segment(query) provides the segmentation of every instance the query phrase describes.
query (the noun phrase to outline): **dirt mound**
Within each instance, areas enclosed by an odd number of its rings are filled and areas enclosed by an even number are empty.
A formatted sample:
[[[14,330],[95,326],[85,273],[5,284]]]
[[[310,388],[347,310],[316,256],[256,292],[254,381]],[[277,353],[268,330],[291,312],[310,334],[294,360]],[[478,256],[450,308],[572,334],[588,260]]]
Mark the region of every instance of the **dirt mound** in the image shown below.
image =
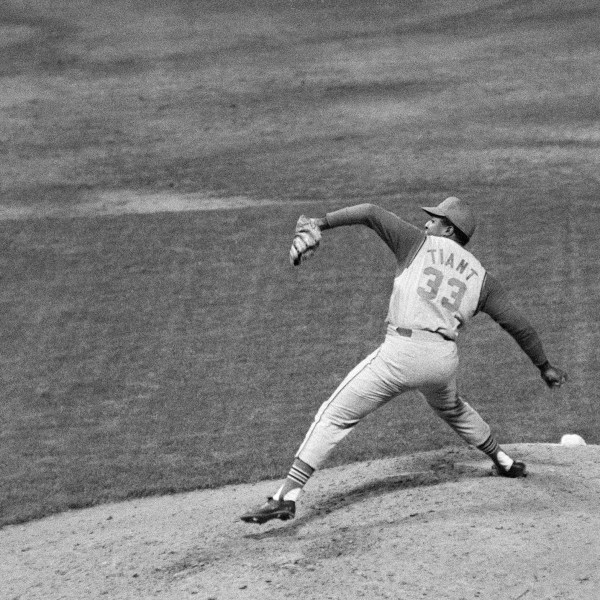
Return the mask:
[[[527,445],[506,446],[528,463],[530,476],[520,481],[491,476],[490,463],[476,451],[468,448],[452,449],[322,470],[315,475],[299,504],[297,518],[289,523],[274,522],[261,526],[243,524],[237,516],[272,492],[277,482],[266,482],[102,506],[65,514],[0,531],[3,599],[147,598],[260,599],[270,598],[335,599],[365,598],[424,599],[595,599],[600,598],[599,539],[600,446]]]

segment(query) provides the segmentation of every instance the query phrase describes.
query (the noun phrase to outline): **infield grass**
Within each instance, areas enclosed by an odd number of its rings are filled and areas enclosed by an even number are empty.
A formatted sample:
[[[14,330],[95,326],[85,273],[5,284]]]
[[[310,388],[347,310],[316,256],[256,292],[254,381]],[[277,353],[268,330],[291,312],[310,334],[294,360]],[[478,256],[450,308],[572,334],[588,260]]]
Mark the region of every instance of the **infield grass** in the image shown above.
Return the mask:
[[[563,433],[579,433],[590,443],[600,443],[600,417],[597,411],[600,279],[597,233],[600,223],[599,118],[600,10],[595,2],[369,2],[362,0],[311,2],[84,2],[7,2],[0,8],[1,124],[0,270],[2,401],[0,405],[0,526],[100,502],[283,476],[316,410],[346,373],[381,341],[394,264],[386,248],[372,232],[350,227],[327,233],[318,256],[298,270],[288,266],[287,249],[299,213],[319,215],[350,203],[375,202],[421,224],[420,207],[456,193],[472,200],[481,217],[471,250],[502,280],[539,331],[550,359],[570,372],[570,385],[551,394],[515,343],[486,317],[476,319],[461,341],[461,389],[506,443],[558,441]],[[329,465],[461,444],[415,395],[407,395],[368,418],[336,451]],[[69,215],[102,193],[124,190],[166,195],[192,193],[277,201],[271,207],[81,218]],[[23,208],[31,218],[5,219]]]

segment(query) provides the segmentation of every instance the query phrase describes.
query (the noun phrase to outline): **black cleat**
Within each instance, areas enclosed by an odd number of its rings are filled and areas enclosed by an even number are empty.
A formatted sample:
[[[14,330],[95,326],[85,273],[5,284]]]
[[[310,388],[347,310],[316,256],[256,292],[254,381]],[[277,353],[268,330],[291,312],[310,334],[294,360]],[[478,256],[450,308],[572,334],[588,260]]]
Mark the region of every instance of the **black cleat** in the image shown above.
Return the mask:
[[[505,477],[512,478],[522,478],[527,476],[526,466],[525,463],[519,461],[515,461],[510,469],[506,470],[496,465],[495,469],[498,475]]]
[[[290,500],[275,500],[269,497],[267,502],[263,505],[244,514],[240,517],[243,522],[251,523],[262,524],[270,520],[278,518],[283,521],[289,520],[295,518],[295,502]]]

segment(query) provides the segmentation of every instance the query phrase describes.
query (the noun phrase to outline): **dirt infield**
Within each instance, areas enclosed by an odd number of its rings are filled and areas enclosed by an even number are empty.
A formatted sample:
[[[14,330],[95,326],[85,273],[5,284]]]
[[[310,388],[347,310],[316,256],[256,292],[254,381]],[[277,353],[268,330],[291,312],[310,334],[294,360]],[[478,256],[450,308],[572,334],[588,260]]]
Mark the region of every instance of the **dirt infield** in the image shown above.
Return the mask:
[[[274,481],[102,506],[56,516],[0,531],[3,599],[151,598],[180,600],[184,598],[227,599],[301,598],[306,599],[392,598],[405,600],[422,599],[597,599],[600,595],[598,564],[600,549],[598,504],[600,489],[600,446],[565,447],[548,443],[506,446],[529,464],[530,476],[523,480],[507,480],[490,475],[489,463],[478,452],[467,448],[451,449],[324,470],[315,476],[302,499],[296,521],[255,526],[239,522],[238,515],[273,491]]]

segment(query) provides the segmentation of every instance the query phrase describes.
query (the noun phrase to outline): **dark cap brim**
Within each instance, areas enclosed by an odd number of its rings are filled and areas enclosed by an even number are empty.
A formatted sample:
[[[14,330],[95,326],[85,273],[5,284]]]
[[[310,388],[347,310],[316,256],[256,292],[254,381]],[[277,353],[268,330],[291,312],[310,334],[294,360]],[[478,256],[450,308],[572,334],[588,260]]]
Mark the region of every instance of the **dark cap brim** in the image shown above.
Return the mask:
[[[438,207],[421,207],[421,209],[425,212],[430,215],[435,216],[445,217],[446,215],[444,211],[439,209]]]

